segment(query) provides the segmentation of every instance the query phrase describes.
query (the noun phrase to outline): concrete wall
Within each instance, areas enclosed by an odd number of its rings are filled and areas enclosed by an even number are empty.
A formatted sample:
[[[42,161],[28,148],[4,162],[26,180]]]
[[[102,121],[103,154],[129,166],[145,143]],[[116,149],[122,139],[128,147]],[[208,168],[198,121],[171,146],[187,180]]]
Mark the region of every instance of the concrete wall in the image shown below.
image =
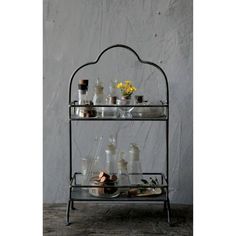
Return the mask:
[[[165,70],[169,80],[170,100],[170,194],[172,202],[191,204],[193,191],[192,176],[193,155],[192,106],[192,0],[44,0],[44,123],[44,202],[66,202],[68,195],[68,156],[69,152],[68,145],[68,87],[69,77],[75,68],[87,62],[95,60],[101,50],[113,44],[121,43],[126,44],[135,49],[142,59],[152,61],[158,64]],[[103,135],[105,139],[101,155],[104,159],[104,148],[107,143],[107,138],[111,133],[117,136],[119,149],[127,151],[129,142],[137,142],[142,149],[142,162],[144,171],[163,171],[165,166],[164,160],[165,148],[163,137],[164,129],[163,123],[145,122],[130,122],[126,123],[116,122],[92,122],[86,123],[82,122],[74,124],[74,170],[79,170],[79,159],[87,154],[93,137],[97,135]],[[99,76],[107,86],[110,79],[116,79],[120,80],[131,79],[138,88],[139,92],[144,94],[146,98],[154,102],[163,97],[164,92],[160,73],[149,67],[143,67],[132,54],[123,50],[113,50],[105,55],[97,67],[91,67],[91,71],[85,70],[76,78],[73,91],[73,97],[76,98],[76,86],[78,78],[90,78],[90,92],[92,91],[93,81]]]

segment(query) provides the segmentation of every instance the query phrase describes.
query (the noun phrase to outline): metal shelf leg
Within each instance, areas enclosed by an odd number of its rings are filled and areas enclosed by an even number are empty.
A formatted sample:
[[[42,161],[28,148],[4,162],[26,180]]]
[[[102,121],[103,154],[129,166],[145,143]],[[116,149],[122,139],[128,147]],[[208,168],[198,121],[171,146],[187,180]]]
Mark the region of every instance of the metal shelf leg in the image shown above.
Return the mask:
[[[74,201],[71,201],[71,208],[72,210],[76,210],[76,208],[74,206]]]
[[[167,218],[169,226],[170,224],[171,226],[171,212],[169,198],[166,202],[167,217]]]
[[[167,206],[165,205],[167,205],[165,200],[164,202],[163,211],[166,212],[167,208]]]
[[[66,226],[69,226],[70,224],[69,218],[70,216],[70,210],[71,200],[69,200],[67,206],[66,219]]]

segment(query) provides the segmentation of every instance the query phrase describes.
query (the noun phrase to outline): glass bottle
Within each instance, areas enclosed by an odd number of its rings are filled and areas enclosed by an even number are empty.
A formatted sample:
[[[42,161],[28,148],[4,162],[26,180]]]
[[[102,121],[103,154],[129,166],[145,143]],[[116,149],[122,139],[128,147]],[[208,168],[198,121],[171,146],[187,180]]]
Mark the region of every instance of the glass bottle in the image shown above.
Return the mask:
[[[142,117],[143,109],[143,107],[136,107],[136,105],[132,111],[132,114],[136,117]],[[142,105],[143,101],[143,95],[135,95],[134,98],[134,104],[137,105]]]
[[[110,175],[116,175],[117,171],[116,160],[116,149],[115,140],[113,136],[112,135],[109,139],[109,143],[105,151],[106,155],[106,160],[105,171]]]
[[[79,84],[78,87],[78,104],[81,105],[85,104],[85,103],[87,100],[87,90],[88,92],[87,87],[88,86]]]
[[[130,180],[132,185],[136,185],[141,183],[142,175],[142,171],[140,159],[139,160],[140,151],[137,145],[132,143],[130,144],[129,153],[129,158],[130,162],[129,163],[129,168]]]
[[[120,158],[118,162],[117,161],[118,172],[117,170],[118,184],[120,186],[128,186],[130,185],[130,181],[128,172],[127,167],[128,162],[123,159],[125,158],[123,158],[125,154],[122,151],[120,154]],[[120,192],[127,193],[129,189],[129,187],[123,187],[119,188]]]
[[[87,102],[88,98],[87,99],[88,89],[88,85],[89,81],[87,80],[79,80],[78,89],[78,104],[81,105],[85,104]]]
[[[117,98],[116,87],[117,81],[110,81],[109,89],[109,93],[107,97],[106,98],[106,104],[109,105],[116,105],[117,103]],[[113,118],[116,118],[117,116],[117,107],[107,107],[105,110],[106,116]]]
[[[117,91],[116,87],[117,81],[115,80],[116,81],[111,80],[109,84],[109,93],[107,97],[108,98],[108,102],[112,104],[112,101],[111,101],[113,97],[117,98],[118,97],[117,94],[116,89]]]
[[[78,105],[85,105],[87,103],[88,97],[88,85],[86,84],[81,84],[81,82],[79,82],[78,87]],[[83,113],[85,109],[84,107],[77,107],[76,114],[80,116],[81,117],[83,117]]]
[[[102,83],[99,78],[98,78],[96,82],[95,89],[94,88],[93,104],[96,105],[101,105],[105,104],[105,99],[103,90],[104,88]],[[96,108],[97,112],[97,116],[99,117],[103,117],[104,115],[104,107],[98,107]]]
[[[78,107],[73,107],[72,112],[71,110],[72,115],[73,115],[77,116],[78,114]],[[71,103],[76,106],[77,104],[78,106],[78,101],[76,100]]]
[[[144,105],[147,107],[135,107],[132,112],[135,115],[133,116],[140,117],[144,117],[148,116],[148,115],[150,112],[150,108],[148,107],[149,103],[148,101],[144,101],[144,99],[143,95],[135,95],[135,105]]]
[[[102,170],[102,166],[101,159],[99,154],[100,154],[103,141],[103,136],[102,136],[98,138],[96,137],[93,144],[91,143],[92,146],[90,151],[87,157],[87,176],[86,181],[88,184],[92,177],[98,176],[99,172]]]
[[[162,106],[161,108],[160,106],[160,116],[165,116],[167,114],[166,109],[166,107],[164,107],[165,103],[164,101],[160,100],[160,102]]]
[[[113,144],[115,147],[116,149],[117,145],[117,141],[115,137],[116,136],[110,135],[109,138],[109,143]]]

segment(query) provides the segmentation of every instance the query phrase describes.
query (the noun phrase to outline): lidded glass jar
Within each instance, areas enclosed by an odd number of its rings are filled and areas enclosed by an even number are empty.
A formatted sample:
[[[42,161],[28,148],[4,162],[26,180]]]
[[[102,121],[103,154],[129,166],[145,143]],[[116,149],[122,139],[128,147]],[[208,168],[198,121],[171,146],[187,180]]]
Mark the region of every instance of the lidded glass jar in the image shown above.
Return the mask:
[[[130,180],[132,185],[136,185],[141,183],[142,175],[142,171],[140,159],[139,160],[140,152],[139,147],[135,144],[131,143],[129,149],[129,168]]]

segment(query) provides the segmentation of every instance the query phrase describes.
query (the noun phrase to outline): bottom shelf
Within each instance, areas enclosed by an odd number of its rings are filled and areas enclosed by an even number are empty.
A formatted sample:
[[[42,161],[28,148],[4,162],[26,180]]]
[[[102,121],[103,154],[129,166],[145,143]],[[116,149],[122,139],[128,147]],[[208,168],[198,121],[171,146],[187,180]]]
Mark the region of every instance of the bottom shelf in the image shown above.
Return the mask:
[[[117,197],[112,198],[108,197],[95,197],[89,194],[88,189],[82,189],[80,188],[74,189],[72,187],[71,192],[71,200],[76,201],[85,201],[104,202],[108,202],[106,201],[115,202],[123,202],[127,201],[132,202],[140,202],[161,201],[165,201],[166,199],[166,194],[163,190],[163,193],[159,195],[143,197],[130,197],[122,195],[120,195]]]
[[[163,173],[143,173],[143,179],[149,180],[151,176],[152,177],[157,180],[159,184],[158,184],[157,188],[161,189],[162,192],[159,194],[152,195],[146,196],[128,196],[127,191],[125,195],[124,193],[119,194],[121,189],[125,187],[127,189],[136,188],[138,187],[133,185],[125,186],[120,186],[119,183],[119,178],[118,180],[118,184],[116,185],[111,186],[105,185],[98,187],[100,186],[88,185],[83,185],[82,186],[81,181],[83,182],[81,178],[82,177],[81,173],[76,173],[75,172],[71,181],[70,190],[70,200],[77,201],[82,201],[107,202],[105,201],[114,202],[149,202],[166,201],[168,198],[167,194],[168,184]],[[117,195],[115,191],[113,197],[111,196],[113,195],[108,196],[104,195],[99,196],[89,193],[89,189],[93,189],[95,188],[99,193],[99,187],[102,191],[103,188],[116,188],[117,190]],[[151,187],[147,186],[145,187],[151,189],[149,188]],[[104,194],[104,189],[103,192]]]

